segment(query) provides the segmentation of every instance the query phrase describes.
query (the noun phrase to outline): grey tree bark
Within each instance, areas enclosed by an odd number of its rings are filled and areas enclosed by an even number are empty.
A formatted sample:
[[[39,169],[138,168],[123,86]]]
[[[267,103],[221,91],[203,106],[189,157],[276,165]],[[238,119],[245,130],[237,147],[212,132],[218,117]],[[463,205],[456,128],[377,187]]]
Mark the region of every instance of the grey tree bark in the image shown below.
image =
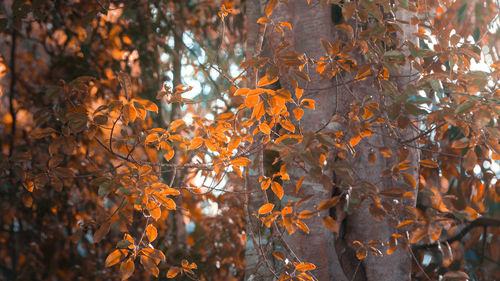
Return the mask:
[[[397,219],[385,217],[382,221],[376,221],[370,213],[370,201],[364,201],[358,209],[346,215],[340,207],[335,212],[326,210],[305,221],[310,229],[310,234],[298,231],[291,235],[285,235],[285,243],[289,246],[293,256],[304,262],[311,262],[318,267],[312,272],[317,280],[386,280],[391,281],[410,280],[411,258],[409,251],[400,248],[394,254],[381,257],[370,254],[360,262],[356,258],[353,241],[367,242],[371,240],[379,240],[385,243],[396,230]],[[307,70],[311,81],[307,84],[299,82],[299,88],[305,88],[304,96],[314,99],[316,103],[316,111],[306,111],[300,123],[305,131],[329,133],[342,130],[348,135],[348,119],[352,104],[370,96],[381,105],[386,104],[378,88],[372,87],[373,79],[348,84],[342,83],[355,77],[347,72],[330,80],[324,79],[313,69]],[[320,43],[322,39],[331,42],[343,38],[332,22],[331,7],[321,5],[319,0],[314,0],[309,4],[304,0],[289,0],[278,5],[271,15],[273,22],[289,22],[294,28],[290,31],[286,29],[284,39],[292,42],[288,49],[303,53],[309,58],[319,60],[326,52]],[[343,161],[353,168],[352,175],[357,182],[366,182],[375,183],[382,190],[399,187],[413,192],[413,189],[400,181],[396,181],[391,177],[381,177],[382,171],[392,167],[402,161],[396,153],[391,157],[385,158],[379,153],[377,148],[388,147],[395,151],[405,146],[399,141],[409,139],[415,136],[414,131],[389,128],[391,119],[384,126],[375,129],[371,137],[360,142],[355,148],[355,153]],[[301,210],[315,210],[320,203],[332,196],[333,188],[325,189],[324,184],[307,178],[303,183],[299,194],[295,194],[295,183],[307,173],[301,167],[289,167],[288,173],[291,178],[284,186],[285,191],[284,204],[289,200],[297,201],[308,196],[313,197],[300,206]],[[255,22],[261,15],[255,5],[263,5],[257,0],[247,2],[248,28],[248,40],[253,44],[258,41],[258,26]],[[264,48],[270,52],[270,58],[277,58],[275,48],[283,40],[281,34],[272,28],[268,28],[265,33]],[[407,172],[418,180],[418,151],[408,146],[410,167]],[[331,214],[342,227],[341,234],[332,233],[323,226],[322,218]],[[284,69],[280,69],[280,85],[291,93],[295,92],[290,78],[294,75]],[[332,171],[323,173],[332,180],[332,186],[340,185],[347,186]],[[368,157],[369,152],[375,152],[377,156],[376,164],[369,164]],[[344,194],[355,191],[359,186],[354,185],[348,189],[343,189]],[[400,74],[404,75],[410,73],[410,67],[401,68]],[[396,81],[402,92],[407,81]],[[330,122],[334,116],[339,116],[343,122]],[[353,55],[359,63],[365,59],[359,55]],[[332,156],[328,160],[334,167],[336,159]],[[258,262],[247,259],[247,263],[256,266]],[[408,18],[407,13],[398,13],[398,17]],[[405,203],[414,206],[416,198]],[[405,36],[412,33],[406,29]],[[259,206],[249,206],[255,210]]]

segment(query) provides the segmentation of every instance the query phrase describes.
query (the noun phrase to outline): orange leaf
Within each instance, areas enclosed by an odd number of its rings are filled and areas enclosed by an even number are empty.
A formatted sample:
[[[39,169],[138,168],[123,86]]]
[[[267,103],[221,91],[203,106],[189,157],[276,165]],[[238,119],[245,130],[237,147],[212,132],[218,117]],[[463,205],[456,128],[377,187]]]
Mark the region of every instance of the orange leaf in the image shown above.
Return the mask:
[[[319,210],[326,210],[331,208],[338,204],[339,200],[340,202],[340,198],[339,196],[335,196],[328,199],[323,201],[323,202],[318,205],[316,209]]]
[[[278,81],[278,77],[276,77],[270,80],[268,79],[268,75],[265,75],[265,76],[261,78],[258,82],[258,87],[269,85],[277,81]]]
[[[296,265],[295,268],[296,271],[307,271],[316,269],[316,266],[314,264],[310,263],[300,263]]]
[[[168,277],[166,278],[172,278],[176,277],[181,270],[179,267],[171,267],[168,271],[166,276]]]
[[[251,162],[251,160],[245,157],[241,157],[236,159],[235,159],[231,161],[231,165],[236,166],[248,166]]]
[[[270,203],[268,203],[263,205],[259,208],[258,213],[260,215],[268,213],[272,211],[274,207],[274,204]]]
[[[404,182],[410,186],[410,187],[415,188],[416,188],[416,181],[412,175],[408,173],[404,172],[399,173],[402,175]]]
[[[360,260],[364,259],[365,258],[366,258],[368,252],[367,251],[366,247],[359,247],[356,251],[356,257]]]
[[[420,163],[421,166],[428,168],[438,168],[439,166],[437,162],[430,160],[421,160]]]
[[[271,23],[271,20],[267,17],[262,17],[258,19],[257,23],[263,24],[267,24]]]
[[[118,263],[125,255],[126,251],[121,249],[117,249],[108,255],[108,256],[105,261],[105,267],[110,267]]]
[[[282,186],[278,183],[274,181],[271,184],[271,188],[273,191],[278,197],[281,200],[284,194],[284,192]]]
[[[247,95],[250,90],[249,88],[241,88],[237,90],[236,90],[234,94],[235,96],[246,95]]]
[[[291,30],[292,30],[292,27],[290,23],[288,22],[279,22],[279,24],[283,27],[285,27]]]
[[[315,108],[315,101],[311,99],[303,99],[300,104],[307,108],[314,110]]]
[[[174,120],[176,121],[172,121],[169,125],[170,129],[173,131],[171,132],[176,132],[178,128],[184,125],[185,125],[185,121],[183,120]]]
[[[159,271],[158,267],[156,265],[153,260],[149,256],[141,255],[140,257],[140,261],[144,268],[149,272],[156,277],[158,277]]]
[[[153,225],[149,224],[146,228],[146,234],[148,238],[149,242],[151,242],[155,240],[157,236],[157,230]]]
[[[133,273],[135,269],[135,266],[133,260],[132,262],[132,258],[130,258],[123,262],[120,267],[120,271],[121,279],[124,280],[128,279]]]
[[[306,176],[302,176],[299,180],[296,185],[296,193],[298,193],[304,180]]]
[[[253,108],[260,100],[260,99],[259,95],[248,95],[245,100],[245,105],[249,108]]]
[[[200,137],[199,137],[192,139],[190,146],[189,144],[188,150],[193,150],[198,148],[202,146],[204,142],[204,139]]]
[[[259,123],[259,128],[261,132],[267,135],[269,135],[271,131],[270,127],[265,123]]]
[[[267,4],[265,10],[266,16],[269,17],[272,13],[276,6],[278,5],[279,1],[280,0],[269,0]]]
[[[153,196],[160,204],[164,206],[168,209],[170,210],[174,210],[176,209],[176,205],[174,201],[172,199],[160,194],[153,194]]]
[[[285,119],[280,120],[279,122],[282,126],[284,128],[289,131],[293,133],[294,131],[295,133],[295,126],[289,121]]]
[[[323,218],[323,223],[327,229],[331,231],[331,232],[335,232],[338,233],[338,224],[332,217],[328,216],[327,216]]]

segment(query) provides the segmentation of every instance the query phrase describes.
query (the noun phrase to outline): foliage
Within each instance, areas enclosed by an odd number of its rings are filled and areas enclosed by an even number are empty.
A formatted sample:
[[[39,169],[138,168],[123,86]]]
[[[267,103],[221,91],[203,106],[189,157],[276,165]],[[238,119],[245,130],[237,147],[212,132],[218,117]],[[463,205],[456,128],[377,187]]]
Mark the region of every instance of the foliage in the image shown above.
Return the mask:
[[[478,280],[500,279],[499,165],[500,68],[498,3],[487,1],[311,1],[310,5],[339,6],[344,20],[336,20],[335,31],[343,35],[334,41],[320,40],[324,52],[319,58],[292,48],[288,38],[297,26],[272,15],[288,1],[268,0],[258,21],[244,24],[244,4],[239,1],[98,1],[20,0],[0,3],[0,37],[2,42],[0,59],[1,129],[0,192],[2,213],[0,235],[0,276],[7,280],[81,279],[86,280],[173,278],[199,280],[241,280],[245,274],[245,249],[249,243],[257,245],[262,264],[280,280],[316,280],[317,265],[294,256],[293,247],[283,237],[299,232],[310,233],[309,219],[336,208],[348,216],[366,207],[375,221],[390,220],[395,232],[385,240],[351,241],[350,246],[360,261],[369,255],[382,256],[409,250],[415,261],[412,276],[417,280],[467,278]],[[317,75],[348,95],[351,87],[368,84],[375,94],[355,99],[326,120],[318,120],[320,129],[312,131],[307,116],[319,108],[310,85]],[[378,177],[405,186],[390,188],[360,178],[352,162],[358,156],[372,164],[396,161]],[[301,195],[309,181],[321,184],[326,192],[337,192],[311,210],[300,207],[310,198]],[[336,234],[344,231],[341,215],[322,217],[323,227]],[[361,150],[384,127],[393,144]],[[248,26],[256,25],[261,42],[244,50],[244,40],[251,36]],[[264,249],[263,233],[270,228],[275,249]],[[412,171],[413,148],[420,154],[416,175]],[[274,56],[262,51],[264,37],[277,40],[266,44]],[[257,193],[263,204],[248,204]],[[474,68],[480,62],[486,62],[487,70]],[[398,18],[402,12],[410,15],[407,22]],[[295,175],[298,169],[306,173],[302,178]],[[265,151],[276,152],[265,160]],[[255,184],[262,193],[249,190]],[[252,231],[252,221],[261,222]]]

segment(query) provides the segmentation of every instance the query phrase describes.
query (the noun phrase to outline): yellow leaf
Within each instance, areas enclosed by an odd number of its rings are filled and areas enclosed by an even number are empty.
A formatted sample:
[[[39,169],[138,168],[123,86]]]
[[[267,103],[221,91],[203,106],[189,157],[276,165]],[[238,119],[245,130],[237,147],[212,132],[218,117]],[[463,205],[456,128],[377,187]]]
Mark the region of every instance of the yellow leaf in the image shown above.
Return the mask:
[[[281,200],[284,194],[284,192],[282,186],[278,183],[274,181],[271,184],[271,188],[276,195]]]
[[[155,240],[157,236],[157,230],[153,225],[149,224],[146,228],[146,234],[148,238],[149,242],[151,242]]]
[[[117,249],[108,255],[108,256],[105,261],[105,267],[110,267],[118,263],[125,255],[126,251],[121,249]]]
[[[260,215],[268,213],[272,211],[274,207],[274,204],[270,203],[268,203],[263,205],[259,208],[258,213]]]
[[[314,264],[310,263],[300,263],[296,265],[295,268],[296,271],[307,271],[316,269],[316,266]]]
[[[235,159],[231,161],[231,165],[236,166],[246,166],[250,164],[251,162],[251,160],[245,157],[242,157]]]
[[[135,266],[133,260],[132,262],[132,258],[130,258],[123,262],[120,267],[120,271],[121,279],[124,280],[128,279],[133,273],[135,269]]]

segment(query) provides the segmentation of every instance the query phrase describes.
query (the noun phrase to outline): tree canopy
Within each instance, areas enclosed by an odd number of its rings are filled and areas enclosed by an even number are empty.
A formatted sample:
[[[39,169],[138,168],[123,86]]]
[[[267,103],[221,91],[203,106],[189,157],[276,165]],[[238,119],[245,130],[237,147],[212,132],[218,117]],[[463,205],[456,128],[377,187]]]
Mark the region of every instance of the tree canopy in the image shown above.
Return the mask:
[[[0,253],[0,280],[330,280],[377,280],[379,270],[398,277],[390,258],[401,261],[399,270],[413,280],[495,280],[500,278],[500,36],[499,1],[490,0],[267,0],[226,0],[222,1],[141,0],[7,0],[0,3]]]

